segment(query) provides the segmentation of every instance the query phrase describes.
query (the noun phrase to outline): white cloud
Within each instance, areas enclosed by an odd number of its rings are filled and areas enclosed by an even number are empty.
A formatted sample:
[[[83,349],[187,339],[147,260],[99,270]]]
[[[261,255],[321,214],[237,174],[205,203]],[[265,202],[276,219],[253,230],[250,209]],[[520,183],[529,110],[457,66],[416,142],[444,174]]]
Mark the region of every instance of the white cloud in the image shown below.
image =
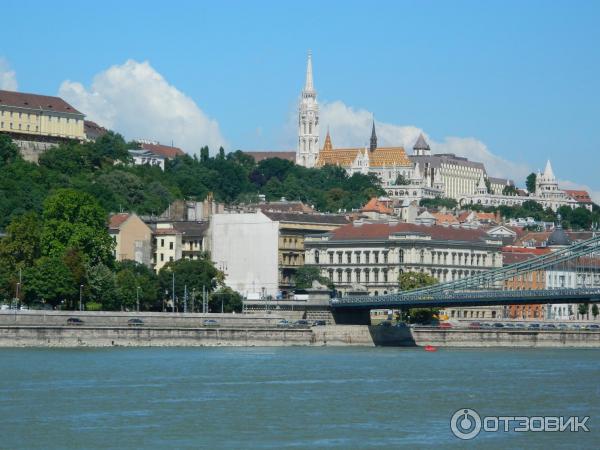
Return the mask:
[[[522,183],[531,170],[528,166],[511,162],[493,154],[483,142],[471,137],[446,137],[441,143],[430,138],[422,129],[412,125],[404,126],[376,121],[376,130],[378,138],[378,144],[382,146],[403,146],[410,153],[419,133],[423,133],[428,141],[434,153],[450,153],[469,158],[470,160],[484,163],[489,175],[514,179],[518,183]],[[368,145],[372,126],[373,114],[367,110],[351,108],[340,101],[335,101],[330,103],[323,103],[321,110],[321,134],[324,134],[323,128],[329,126],[334,147],[340,147]]]
[[[203,145],[208,145],[214,154],[221,145],[226,147],[226,142],[221,133],[217,121],[207,116],[192,99],[167,82],[147,61],[143,62],[128,60],[124,64],[113,66],[95,76],[89,89],[80,83],[67,80],[62,83],[59,90],[59,95],[71,103],[91,120],[125,135],[128,139],[141,138],[155,140],[165,144],[173,143],[189,153],[196,153]]]
[[[18,87],[16,75],[16,72],[10,68],[10,66],[6,60],[0,57],[0,89],[5,90],[13,91],[17,91]]]

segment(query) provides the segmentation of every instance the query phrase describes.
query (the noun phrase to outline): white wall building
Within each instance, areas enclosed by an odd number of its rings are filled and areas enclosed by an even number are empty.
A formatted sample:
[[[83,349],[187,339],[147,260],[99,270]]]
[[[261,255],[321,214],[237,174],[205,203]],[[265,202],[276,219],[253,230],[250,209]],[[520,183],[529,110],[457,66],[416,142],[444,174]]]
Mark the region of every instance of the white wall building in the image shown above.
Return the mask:
[[[225,272],[225,284],[246,297],[259,295],[276,297],[278,293],[278,259],[279,223],[270,219],[260,211],[253,213],[216,214],[212,216],[209,232],[211,258],[218,268]]]

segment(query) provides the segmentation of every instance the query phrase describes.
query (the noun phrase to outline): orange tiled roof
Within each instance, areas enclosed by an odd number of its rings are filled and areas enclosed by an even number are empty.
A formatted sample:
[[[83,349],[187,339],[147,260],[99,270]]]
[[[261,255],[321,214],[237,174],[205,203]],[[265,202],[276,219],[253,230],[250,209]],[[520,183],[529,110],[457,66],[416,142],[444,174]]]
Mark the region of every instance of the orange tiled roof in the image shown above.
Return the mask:
[[[386,205],[385,202],[379,201],[375,196],[360,210],[363,212],[376,212],[382,214],[389,214],[389,215],[393,214],[393,210]]]
[[[448,213],[443,213],[439,212],[437,213],[432,213],[433,217],[435,217],[436,221],[436,224],[440,225],[445,223],[450,224],[458,224],[460,223],[457,218],[453,215]]]
[[[566,193],[575,200],[580,203],[592,203],[592,200],[588,192],[584,190],[565,190]]]
[[[122,224],[129,218],[130,214],[128,213],[116,213],[118,214],[113,214],[109,219],[109,229],[119,229]]]

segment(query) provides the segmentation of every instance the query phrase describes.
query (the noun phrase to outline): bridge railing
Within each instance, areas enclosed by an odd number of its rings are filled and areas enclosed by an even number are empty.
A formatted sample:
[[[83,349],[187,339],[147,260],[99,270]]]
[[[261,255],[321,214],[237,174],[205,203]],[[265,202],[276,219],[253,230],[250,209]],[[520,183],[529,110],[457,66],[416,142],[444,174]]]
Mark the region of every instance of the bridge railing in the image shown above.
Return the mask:
[[[371,305],[375,306],[379,305],[400,304],[403,302],[409,302],[413,303],[417,300],[433,300],[440,301],[458,299],[475,299],[479,300],[492,299],[510,299],[519,298],[523,299],[544,297],[545,298],[569,298],[600,297],[600,288],[562,288],[560,289],[526,290],[503,290],[481,291],[455,291],[438,295],[422,295],[417,298],[401,294],[396,294],[384,296],[370,297],[361,296],[359,297],[345,297],[340,299],[336,298],[331,300],[331,306]]]

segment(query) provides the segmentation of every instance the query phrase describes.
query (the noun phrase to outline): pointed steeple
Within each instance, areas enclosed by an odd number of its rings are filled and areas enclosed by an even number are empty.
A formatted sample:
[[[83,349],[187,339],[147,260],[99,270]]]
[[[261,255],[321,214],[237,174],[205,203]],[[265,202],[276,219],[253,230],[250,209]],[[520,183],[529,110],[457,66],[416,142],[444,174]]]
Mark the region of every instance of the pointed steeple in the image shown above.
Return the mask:
[[[421,182],[423,178],[423,176],[422,176],[419,163],[417,162],[415,165],[412,178],[417,184]]]
[[[422,133],[421,132],[416,142],[413,147],[413,152],[415,155],[422,156],[430,155],[430,147],[426,141]]]
[[[477,191],[476,193],[479,195],[486,194],[488,193],[487,188],[483,175],[480,178],[476,189]]]
[[[306,78],[304,90],[306,92],[314,92],[313,78],[312,65],[312,53],[309,49],[308,56],[306,74]]]
[[[327,132],[323,148],[322,150],[323,152],[328,151],[333,151],[332,142],[330,136],[329,130],[328,128]]]
[[[373,152],[377,147],[377,138],[374,121],[373,119],[372,127],[372,131],[370,141],[370,151]]]
[[[550,161],[548,160],[545,168],[543,176],[548,180],[554,179],[555,178]]]

